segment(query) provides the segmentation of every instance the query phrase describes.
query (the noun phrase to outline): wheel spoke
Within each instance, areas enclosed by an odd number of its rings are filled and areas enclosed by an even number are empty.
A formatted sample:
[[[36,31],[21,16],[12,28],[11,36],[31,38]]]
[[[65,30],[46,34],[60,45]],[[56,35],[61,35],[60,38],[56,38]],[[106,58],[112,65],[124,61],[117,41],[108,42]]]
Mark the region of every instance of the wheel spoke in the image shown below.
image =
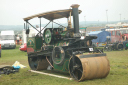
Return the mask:
[[[82,74],[83,72],[81,69],[78,69]]]
[[[74,79],[75,78],[77,80],[79,79],[76,77],[75,70],[71,72],[71,73]]]
[[[78,65],[77,69],[78,69],[83,65]]]
[[[73,59],[72,57],[70,64],[70,72],[72,73],[70,73],[72,77],[76,80],[80,80],[82,76],[83,72],[82,64],[81,64],[80,60],[76,57]],[[74,62],[73,63],[73,61],[74,61]]]

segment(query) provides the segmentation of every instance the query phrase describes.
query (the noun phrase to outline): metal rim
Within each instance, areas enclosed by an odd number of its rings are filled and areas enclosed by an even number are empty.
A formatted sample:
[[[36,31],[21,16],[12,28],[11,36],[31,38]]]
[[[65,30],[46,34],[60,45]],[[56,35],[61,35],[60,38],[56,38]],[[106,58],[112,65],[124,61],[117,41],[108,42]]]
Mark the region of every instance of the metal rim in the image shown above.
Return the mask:
[[[52,57],[53,62],[58,65],[63,65],[65,57],[65,53],[63,48],[59,46],[57,48],[56,46],[53,50]]]
[[[44,39],[47,44],[49,44],[50,43],[52,38],[51,35],[52,35],[50,30],[48,29],[47,29],[44,34]]]
[[[38,61],[37,57],[28,57],[28,59],[29,65],[32,70],[36,70],[38,66]]]
[[[75,64],[74,66],[73,63],[73,58],[70,59],[69,66],[69,70],[71,77],[78,81],[81,79],[83,73],[83,69],[82,64],[79,58],[75,56],[75,62],[74,60]]]
[[[112,51],[112,50],[111,46],[104,46],[104,51]]]
[[[123,44],[120,44],[120,42],[117,46],[118,51],[119,50],[123,50]]]

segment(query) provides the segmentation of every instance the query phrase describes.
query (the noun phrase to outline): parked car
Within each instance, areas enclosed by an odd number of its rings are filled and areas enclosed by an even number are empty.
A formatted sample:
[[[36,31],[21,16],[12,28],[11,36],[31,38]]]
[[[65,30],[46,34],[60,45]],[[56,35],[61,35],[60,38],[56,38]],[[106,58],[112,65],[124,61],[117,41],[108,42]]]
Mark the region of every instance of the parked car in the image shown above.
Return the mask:
[[[1,57],[1,43],[0,45],[0,59]]]
[[[25,51],[26,53],[27,49],[27,44],[25,43],[22,45],[21,45],[19,49],[21,50],[19,51]]]
[[[16,46],[15,39],[15,35],[13,30],[7,30],[5,31],[1,31],[1,45],[2,49],[7,48],[14,48],[15,50]]]

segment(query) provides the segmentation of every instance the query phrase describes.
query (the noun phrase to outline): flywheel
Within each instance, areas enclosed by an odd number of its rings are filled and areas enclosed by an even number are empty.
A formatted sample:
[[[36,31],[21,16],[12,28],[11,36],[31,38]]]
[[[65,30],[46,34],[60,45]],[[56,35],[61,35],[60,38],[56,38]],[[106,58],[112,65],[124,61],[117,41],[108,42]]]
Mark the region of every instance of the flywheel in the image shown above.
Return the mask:
[[[52,38],[52,34],[50,30],[48,29],[46,29],[44,33],[44,41],[48,44],[51,42]]]
[[[58,65],[62,65],[64,63],[65,55],[64,49],[62,47],[58,46],[59,47],[55,47],[53,50],[52,57],[53,62]]]

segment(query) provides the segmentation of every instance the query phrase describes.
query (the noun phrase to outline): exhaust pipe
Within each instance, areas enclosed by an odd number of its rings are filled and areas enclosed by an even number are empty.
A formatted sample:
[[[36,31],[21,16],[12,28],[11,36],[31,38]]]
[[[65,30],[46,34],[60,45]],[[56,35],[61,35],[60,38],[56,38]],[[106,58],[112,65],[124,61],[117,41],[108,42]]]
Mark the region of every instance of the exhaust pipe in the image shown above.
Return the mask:
[[[80,5],[76,4],[72,4],[74,5],[71,5],[72,9],[73,17],[74,31],[74,33],[79,33],[79,18],[78,13],[79,15],[78,8]]]

